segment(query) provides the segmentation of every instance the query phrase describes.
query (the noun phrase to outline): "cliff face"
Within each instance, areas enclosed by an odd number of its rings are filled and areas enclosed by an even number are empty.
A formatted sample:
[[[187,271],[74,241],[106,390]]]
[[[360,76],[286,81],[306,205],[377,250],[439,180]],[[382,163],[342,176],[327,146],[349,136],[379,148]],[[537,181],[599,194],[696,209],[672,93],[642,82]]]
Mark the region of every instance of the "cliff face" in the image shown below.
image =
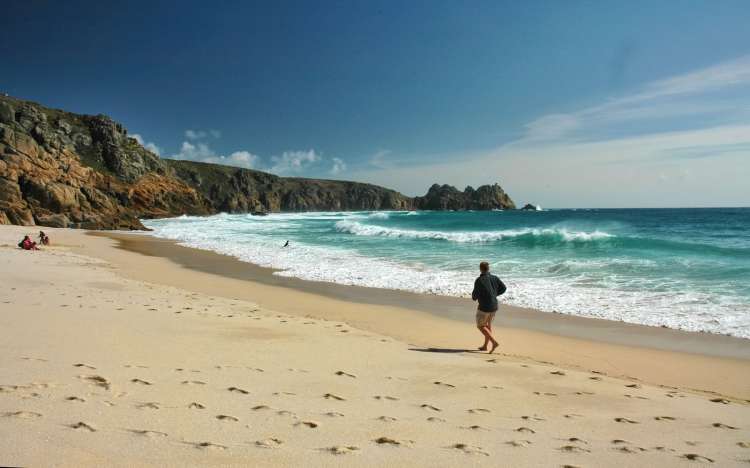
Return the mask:
[[[475,190],[469,185],[462,193],[452,186],[433,184],[424,197],[415,197],[415,204],[418,209],[431,210],[481,210],[504,209],[515,209],[515,204],[498,184],[482,186]]]
[[[145,149],[118,123],[103,115],[91,116],[74,114],[0,95],[0,224],[36,225],[96,229],[144,229],[139,219],[175,216],[183,214],[204,215],[220,212],[240,213],[245,212],[446,209],[489,209],[513,207],[513,203],[498,185],[486,186],[461,192],[450,186],[433,186],[425,197],[410,198],[392,190],[365,183],[280,177],[263,172],[211,164],[163,159]]]

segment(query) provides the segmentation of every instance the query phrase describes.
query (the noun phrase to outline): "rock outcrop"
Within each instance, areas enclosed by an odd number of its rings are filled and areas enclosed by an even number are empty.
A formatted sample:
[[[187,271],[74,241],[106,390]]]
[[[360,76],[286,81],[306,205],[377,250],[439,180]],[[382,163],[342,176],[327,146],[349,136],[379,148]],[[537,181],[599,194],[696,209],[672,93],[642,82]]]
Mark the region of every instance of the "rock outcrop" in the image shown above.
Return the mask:
[[[463,192],[452,186],[433,184],[424,197],[415,197],[415,204],[418,209],[429,210],[472,210],[515,209],[515,204],[498,184],[480,186],[477,190],[468,185]]]
[[[454,187],[434,185],[425,197],[409,198],[395,191],[365,183],[280,177],[259,171],[196,162],[162,159],[147,150],[129,135],[122,125],[103,115],[80,115],[44,107],[38,104],[0,95],[0,224],[36,225],[96,229],[144,229],[139,219],[184,215],[205,215],[219,212],[240,213],[262,213],[284,211],[405,210],[417,209],[454,210],[512,209],[514,203],[497,184],[459,192]]]

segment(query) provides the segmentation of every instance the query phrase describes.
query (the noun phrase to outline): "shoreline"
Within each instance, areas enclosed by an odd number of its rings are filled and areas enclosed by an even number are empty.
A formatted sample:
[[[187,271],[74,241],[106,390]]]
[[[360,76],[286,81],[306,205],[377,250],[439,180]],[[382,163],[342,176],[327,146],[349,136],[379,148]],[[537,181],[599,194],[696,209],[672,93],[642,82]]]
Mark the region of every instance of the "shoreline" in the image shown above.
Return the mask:
[[[304,317],[343,321],[356,328],[385,335],[412,345],[415,349],[478,354],[472,351],[481,338],[471,321],[472,303],[464,299],[459,311],[467,317],[466,321],[402,306],[403,297],[428,301],[445,298],[394,291],[376,290],[379,296],[392,298],[383,305],[354,301],[357,293],[370,293],[369,288],[312,282],[272,275],[271,271],[221,254],[177,245],[175,242],[146,235],[97,231],[86,234],[86,238],[99,240],[79,250],[115,264],[126,277],[180,288],[189,279],[192,290],[233,299],[251,300],[265,308]],[[622,379],[681,388],[708,394],[715,393],[741,400],[750,400],[750,362],[750,343],[740,338],[681,331],[528,310],[503,305],[503,312],[498,315],[496,335],[501,343],[500,358],[526,360],[584,370],[592,370]],[[517,317],[530,328],[523,328],[519,322],[508,327],[508,317]],[[128,250],[116,247],[127,240]],[[343,291],[343,296],[335,297],[332,290]],[[258,275],[265,277],[266,284],[258,280]],[[575,338],[562,333],[577,333]],[[174,275],[176,267],[180,274]]]
[[[297,278],[275,275],[276,269],[264,267],[216,252],[182,245],[176,241],[143,234],[113,233],[98,231],[88,235],[108,237],[117,241],[117,248],[147,256],[164,257],[183,267],[238,280],[257,282],[269,286],[286,288],[359,304],[396,307],[422,312],[466,324],[473,324],[475,303],[467,298],[433,295],[404,291],[305,280]],[[690,331],[560,313],[547,312],[503,303],[501,298],[496,321],[504,327],[520,329],[571,338],[613,344],[728,358],[750,359],[750,340],[734,336]]]

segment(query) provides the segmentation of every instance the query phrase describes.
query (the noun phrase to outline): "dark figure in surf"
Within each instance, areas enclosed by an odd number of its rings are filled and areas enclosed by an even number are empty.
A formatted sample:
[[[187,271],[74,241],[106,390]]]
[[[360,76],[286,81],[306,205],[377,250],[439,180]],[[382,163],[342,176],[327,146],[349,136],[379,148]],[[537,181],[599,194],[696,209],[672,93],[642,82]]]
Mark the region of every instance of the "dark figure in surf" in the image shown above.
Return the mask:
[[[289,240],[287,240],[283,247],[288,247],[290,245]]]

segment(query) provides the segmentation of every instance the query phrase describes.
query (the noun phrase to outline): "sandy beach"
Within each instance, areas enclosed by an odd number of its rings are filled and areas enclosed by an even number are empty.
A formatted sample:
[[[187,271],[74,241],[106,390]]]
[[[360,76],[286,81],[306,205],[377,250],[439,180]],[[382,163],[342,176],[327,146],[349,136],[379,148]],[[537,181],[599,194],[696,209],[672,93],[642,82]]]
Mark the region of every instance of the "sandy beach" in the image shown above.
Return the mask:
[[[501,346],[494,356],[472,351],[482,341],[471,323],[471,301],[312,283],[275,277],[271,272],[216,254],[189,249],[140,234],[88,234],[82,230],[48,229],[54,245],[31,253],[15,247],[30,227],[0,226],[0,325],[4,331],[0,352],[0,464],[4,466],[228,466],[331,465],[380,466],[690,466],[695,465],[746,466],[750,458],[750,342],[741,339],[592,320],[502,306],[497,333]]]

